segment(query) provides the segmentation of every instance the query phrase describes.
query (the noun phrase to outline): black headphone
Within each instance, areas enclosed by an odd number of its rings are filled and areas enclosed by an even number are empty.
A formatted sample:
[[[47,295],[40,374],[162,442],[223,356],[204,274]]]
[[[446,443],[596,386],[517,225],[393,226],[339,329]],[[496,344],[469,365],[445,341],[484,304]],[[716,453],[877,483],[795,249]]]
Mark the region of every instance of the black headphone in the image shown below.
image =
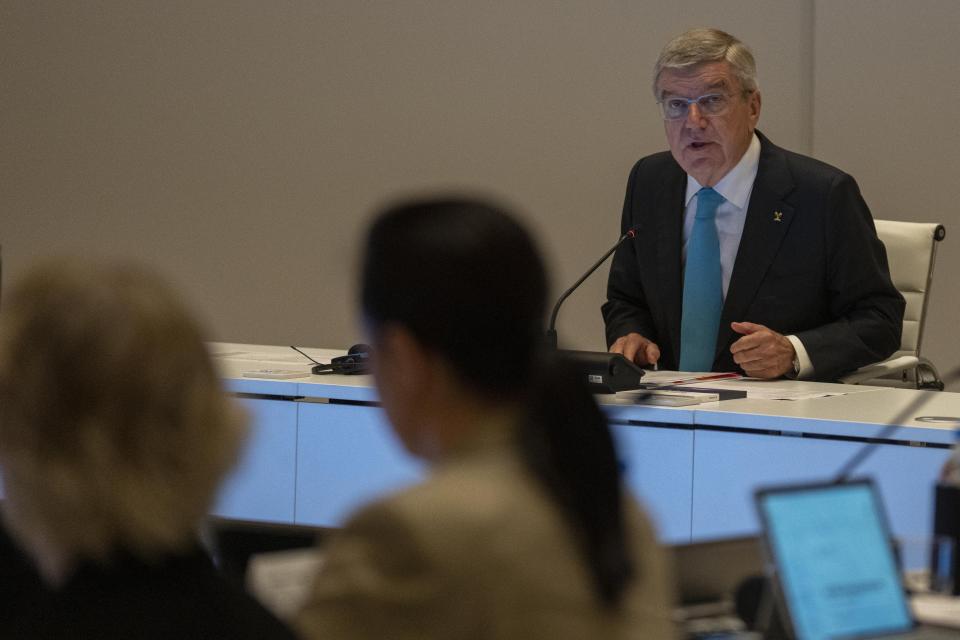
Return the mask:
[[[331,374],[354,375],[368,374],[370,369],[369,360],[371,349],[368,345],[362,343],[351,346],[348,351],[347,355],[333,358],[329,364],[318,364],[311,368],[311,373],[322,375]]]

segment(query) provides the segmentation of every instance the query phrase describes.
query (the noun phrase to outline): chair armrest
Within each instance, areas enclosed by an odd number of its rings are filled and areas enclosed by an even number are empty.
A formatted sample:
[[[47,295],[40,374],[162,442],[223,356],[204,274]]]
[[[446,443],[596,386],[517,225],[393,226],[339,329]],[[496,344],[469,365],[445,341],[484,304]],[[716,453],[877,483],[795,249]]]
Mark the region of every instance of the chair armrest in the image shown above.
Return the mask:
[[[902,356],[865,366],[845,376],[840,378],[840,382],[847,384],[859,384],[866,381],[917,367],[921,360],[915,356]]]
[[[945,386],[935,365],[926,358],[920,356],[916,372],[917,389],[931,389],[940,391],[944,390]]]

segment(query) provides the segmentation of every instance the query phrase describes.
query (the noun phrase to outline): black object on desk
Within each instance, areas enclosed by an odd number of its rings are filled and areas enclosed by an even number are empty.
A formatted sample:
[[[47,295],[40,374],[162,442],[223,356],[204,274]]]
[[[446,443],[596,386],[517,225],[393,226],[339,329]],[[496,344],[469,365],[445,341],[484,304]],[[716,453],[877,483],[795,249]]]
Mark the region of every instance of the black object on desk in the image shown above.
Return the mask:
[[[329,364],[322,364],[296,346],[291,345],[290,348],[296,351],[315,364],[311,369],[311,373],[315,375],[333,374],[350,375],[362,375],[370,373],[370,366],[369,361],[371,349],[367,344],[353,344],[349,349],[347,355],[333,358]]]
[[[619,354],[603,352],[573,351],[561,351],[564,357],[571,361],[578,372],[585,376],[591,391],[596,394],[611,394],[619,391],[636,390],[640,385],[640,380],[643,375],[643,369]],[[569,288],[560,296],[552,310],[546,334],[546,346],[552,350],[557,348],[558,342],[556,323],[560,308],[565,300],[625,242],[636,237],[638,231],[634,228],[624,233],[610,249],[598,260]]]
[[[620,354],[601,352],[573,351],[559,351],[562,357],[571,362],[578,374],[582,375],[587,382],[592,393],[599,394],[610,394],[620,391],[634,390],[640,388],[644,370]]]
[[[717,394],[720,401],[746,398],[748,394],[746,390],[739,389],[719,388],[679,385],[652,385],[651,389],[670,391],[674,391],[692,393],[704,393]]]
[[[940,585],[934,583],[946,580],[952,581],[952,595],[960,595],[960,535],[960,487],[950,485],[938,484],[935,489],[935,501],[933,531],[933,541],[943,537],[952,540],[953,544],[949,546],[931,544],[930,570],[931,588],[938,590]],[[949,557],[941,557],[941,553],[947,553]]]

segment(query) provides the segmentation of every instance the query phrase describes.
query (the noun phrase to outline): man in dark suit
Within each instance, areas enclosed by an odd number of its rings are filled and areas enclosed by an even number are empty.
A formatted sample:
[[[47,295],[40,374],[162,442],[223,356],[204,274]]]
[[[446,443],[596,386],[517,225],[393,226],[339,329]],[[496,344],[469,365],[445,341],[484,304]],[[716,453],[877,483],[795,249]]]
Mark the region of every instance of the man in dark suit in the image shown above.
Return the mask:
[[[716,29],[696,29],[680,35],[665,46],[654,71],[654,91],[662,111],[670,150],[640,159],[630,174],[623,211],[622,230],[637,229],[637,240],[623,244],[614,257],[608,281],[608,299],[602,308],[609,348],[642,365],[690,371],[741,371],[760,378],[793,377],[830,380],[859,367],[886,358],[899,347],[905,301],[891,282],[884,247],[877,237],[872,217],[852,177],[822,162],[781,149],[756,130],[761,104],[753,56],[744,44]]]

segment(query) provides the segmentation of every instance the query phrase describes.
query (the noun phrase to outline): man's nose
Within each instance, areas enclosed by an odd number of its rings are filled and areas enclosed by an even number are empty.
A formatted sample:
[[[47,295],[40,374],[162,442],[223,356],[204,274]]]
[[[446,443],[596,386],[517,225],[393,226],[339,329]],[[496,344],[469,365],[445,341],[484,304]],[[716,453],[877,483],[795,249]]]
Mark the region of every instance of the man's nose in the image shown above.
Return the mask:
[[[707,124],[707,120],[701,110],[699,103],[693,102],[688,105],[688,111],[686,119],[686,126],[693,128],[705,128]]]

